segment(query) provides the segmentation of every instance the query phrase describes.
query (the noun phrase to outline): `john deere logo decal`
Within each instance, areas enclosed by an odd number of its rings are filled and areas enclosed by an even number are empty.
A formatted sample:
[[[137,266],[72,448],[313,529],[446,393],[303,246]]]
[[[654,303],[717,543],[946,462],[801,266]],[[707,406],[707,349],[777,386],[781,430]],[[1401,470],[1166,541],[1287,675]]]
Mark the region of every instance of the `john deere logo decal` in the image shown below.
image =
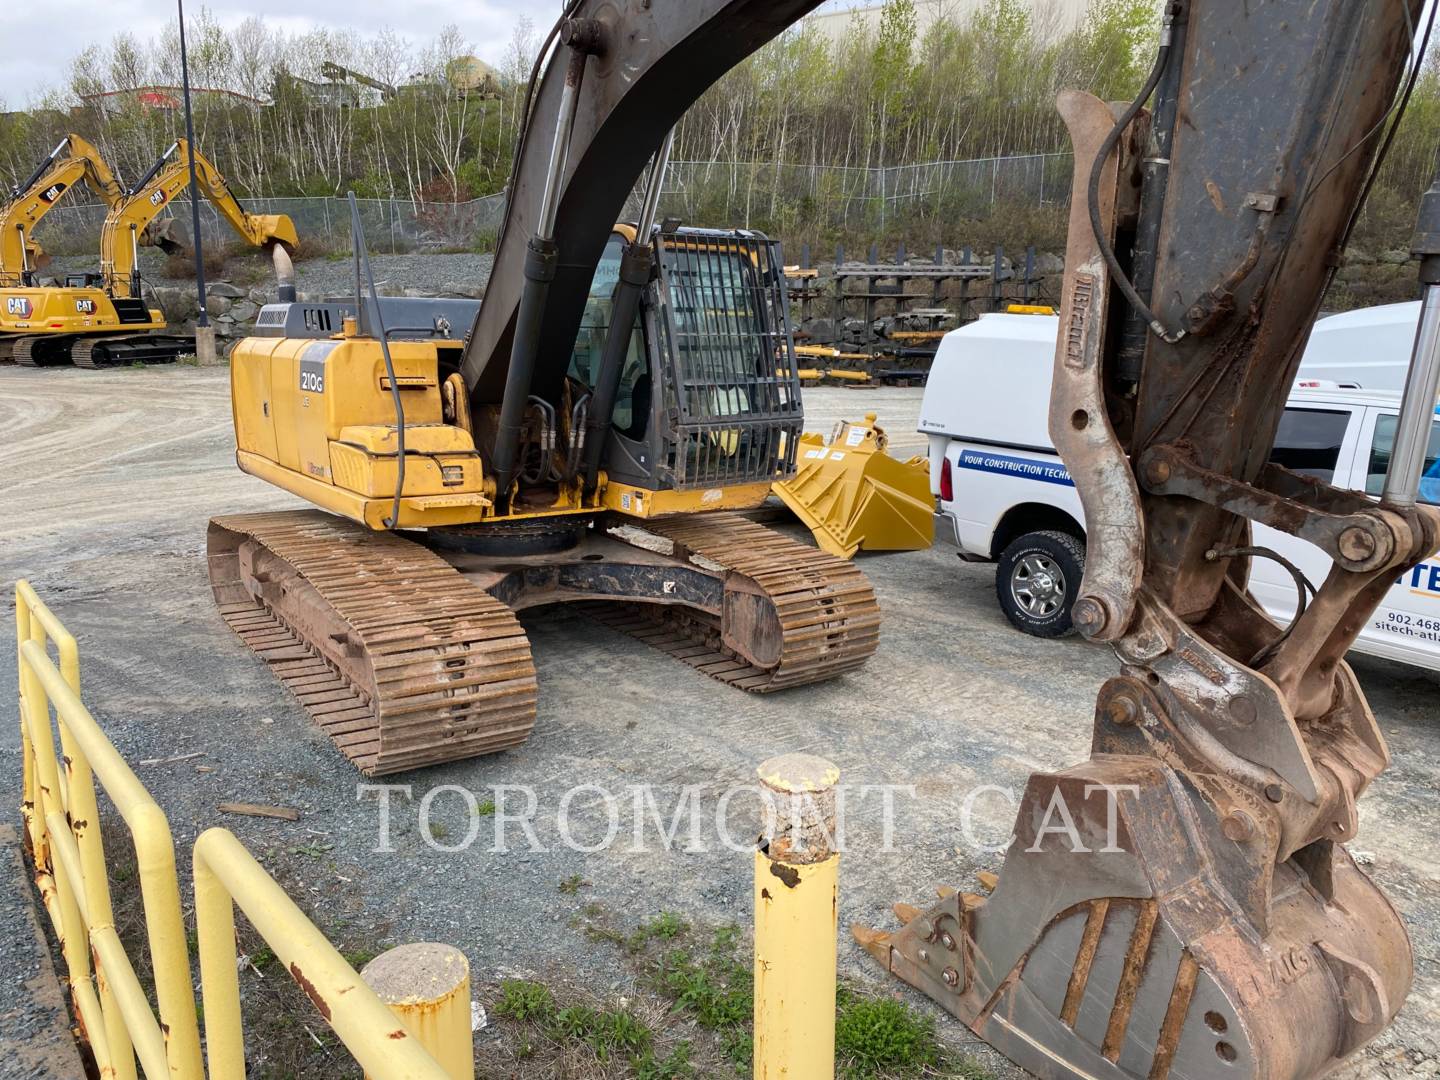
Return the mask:
[[[23,318],[28,318],[33,310],[29,297],[6,297],[6,311],[7,315]]]

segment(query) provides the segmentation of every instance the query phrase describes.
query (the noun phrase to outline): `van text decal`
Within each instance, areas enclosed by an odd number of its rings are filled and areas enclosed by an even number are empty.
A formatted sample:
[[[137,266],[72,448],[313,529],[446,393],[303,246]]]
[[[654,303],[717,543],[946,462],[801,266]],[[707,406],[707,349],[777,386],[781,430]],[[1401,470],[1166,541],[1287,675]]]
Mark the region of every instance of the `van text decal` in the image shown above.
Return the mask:
[[[1407,587],[1411,593],[1432,598],[1440,598],[1440,563],[1426,563],[1422,562],[1397,579],[1396,584]]]
[[[961,451],[958,463],[960,468],[996,473],[1072,487],[1076,486],[1068,472],[1062,464],[1033,459],[968,450]]]

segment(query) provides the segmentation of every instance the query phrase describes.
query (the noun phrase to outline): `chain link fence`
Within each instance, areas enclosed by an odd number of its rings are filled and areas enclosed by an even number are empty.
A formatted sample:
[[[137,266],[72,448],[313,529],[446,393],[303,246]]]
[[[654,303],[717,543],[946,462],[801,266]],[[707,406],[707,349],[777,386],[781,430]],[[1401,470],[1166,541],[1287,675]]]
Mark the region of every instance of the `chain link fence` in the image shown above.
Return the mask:
[[[983,218],[999,207],[1067,202],[1072,160],[1068,152],[921,163],[880,168],[791,165],[765,162],[671,161],[662,191],[661,212],[695,224],[781,230],[797,220],[827,228],[882,230],[900,214],[920,209],[956,217]],[[504,193],[459,203],[423,203],[391,199],[358,199],[369,247],[378,253],[483,249],[492,242],[504,214]],[[351,248],[348,201],[341,198],[252,198],[242,203],[251,212],[289,214],[303,243],[309,250],[343,252]],[[51,254],[86,254],[94,251],[106,209],[98,203],[60,206],[48,215],[37,237]],[[234,236],[211,204],[201,203],[202,238],[208,246],[228,244]],[[188,200],[178,198],[169,209],[187,236],[191,219]],[[626,207],[630,215],[639,199],[637,194]]]

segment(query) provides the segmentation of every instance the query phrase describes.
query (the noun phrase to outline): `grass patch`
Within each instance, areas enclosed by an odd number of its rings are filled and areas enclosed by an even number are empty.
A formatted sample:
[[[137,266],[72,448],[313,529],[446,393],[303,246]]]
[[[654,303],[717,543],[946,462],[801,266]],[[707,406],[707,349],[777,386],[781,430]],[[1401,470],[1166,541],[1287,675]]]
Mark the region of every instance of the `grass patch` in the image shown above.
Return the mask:
[[[697,929],[674,912],[664,912],[626,932],[609,923],[600,904],[585,905],[583,929],[592,942],[610,942],[629,956],[644,988],[665,1002],[669,1018],[695,1031],[680,1059],[652,1055],[653,1064],[632,1047],[631,1064],[636,1076],[749,1075],[753,1062],[753,960],[747,936],[735,925]],[[935,1076],[983,1080],[989,1075],[976,1061],[949,1051],[939,1042],[933,1019],[897,999],[875,995],[843,983],[837,991],[836,1035],[837,1075],[848,1080],[918,1080]],[[579,1040],[586,1037],[580,1030],[569,1036],[563,1027],[551,1030]]]

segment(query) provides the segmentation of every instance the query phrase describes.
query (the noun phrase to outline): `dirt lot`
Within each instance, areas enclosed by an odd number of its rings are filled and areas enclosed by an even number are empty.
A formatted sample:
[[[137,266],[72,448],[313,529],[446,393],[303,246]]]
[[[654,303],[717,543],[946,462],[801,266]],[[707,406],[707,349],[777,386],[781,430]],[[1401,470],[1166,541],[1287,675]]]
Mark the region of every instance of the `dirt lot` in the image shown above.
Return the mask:
[[[203,564],[204,522],[214,513],[286,507],[295,501],[234,469],[226,372],[185,368],[97,372],[0,368],[0,579],[29,578],[80,640],[85,699],[169,815],[184,865],[195,834],[217,823],[230,827],[332,933],[363,942],[450,941],[469,955],[483,999],[498,978],[527,975],[624,993],[633,977],[617,954],[588,941],[571,918],[583,904],[599,904],[634,923],[666,910],[709,924],[749,921],[749,857],[724,848],[630,851],[630,787],[647,783],[676,799],[685,785],[701,785],[708,813],[718,792],[750,781],[757,763],[778,751],[808,750],[834,759],[848,784],[914,786],[894,797],[895,850],[885,851],[879,798],[853,811],[842,872],[841,921],[890,926],[892,901],[924,902],[938,883],[971,887],[977,869],[998,869],[999,856],[975,853],[960,834],[956,810],[966,791],[984,782],[1018,789],[1030,771],[1061,766],[1087,753],[1094,690],[1116,667],[1108,651],[1076,641],[1041,642],[1011,631],[994,604],[992,568],[961,563],[950,549],[863,559],[886,611],[881,653],[862,671],[825,685],[761,699],[727,689],[632,640],[560,610],[527,616],[541,681],[538,723],[528,744],[511,753],[390,779],[412,787],[392,805],[390,851],[380,851],[378,804],[260,663],[246,653],[213,612]],[[1363,803],[1359,849],[1408,921],[1417,951],[1416,986],[1398,1022],[1342,1076],[1440,1076],[1440,745],[1435,676],[1361,657],[1354,662],[1396,758]],[[454,784],[494,799],[497,785],[531,785],[539,803],[534,825],[545,851],[530,850],[516,828],[507,851],[493,851],[489,826],[471,849],[448,854],[468,829],[463,795],[444,791],[432,797],[429,835],[422,835],[418,804],[438,787]],[[921,448],[914,430],[920,390],[807,391],[811,428],[825,431],[836,418],[877,411],[905,454]],[[621,841],[589,854],[558,843],[563,793],[579,784],[596,784],[620,800]],[[20,783],[13,666],[0,664],[0,805],[16,807]],[[0,1042],[23,1039],[23,973],[0,959]],[[600,792],[569,805],[573,835],[587,847],[606,829]],[[299,807],[297,823],[221,815],[215,806],[228,800]],[[976,804],[977,833],[1001,836],[1014,813],[999,799]],[[846,938],[839,952],[844,973],[880,988],[886,980]],[[23,934],[11,905],[0,907],[0,942]],[[976,1051],[996,1076],[1016,1075],[1004,1062]],[[963,1043],[955,1024],[940,1016],[940,1030]],[[204,756],[146,766],[137,763],[198,753]]]

